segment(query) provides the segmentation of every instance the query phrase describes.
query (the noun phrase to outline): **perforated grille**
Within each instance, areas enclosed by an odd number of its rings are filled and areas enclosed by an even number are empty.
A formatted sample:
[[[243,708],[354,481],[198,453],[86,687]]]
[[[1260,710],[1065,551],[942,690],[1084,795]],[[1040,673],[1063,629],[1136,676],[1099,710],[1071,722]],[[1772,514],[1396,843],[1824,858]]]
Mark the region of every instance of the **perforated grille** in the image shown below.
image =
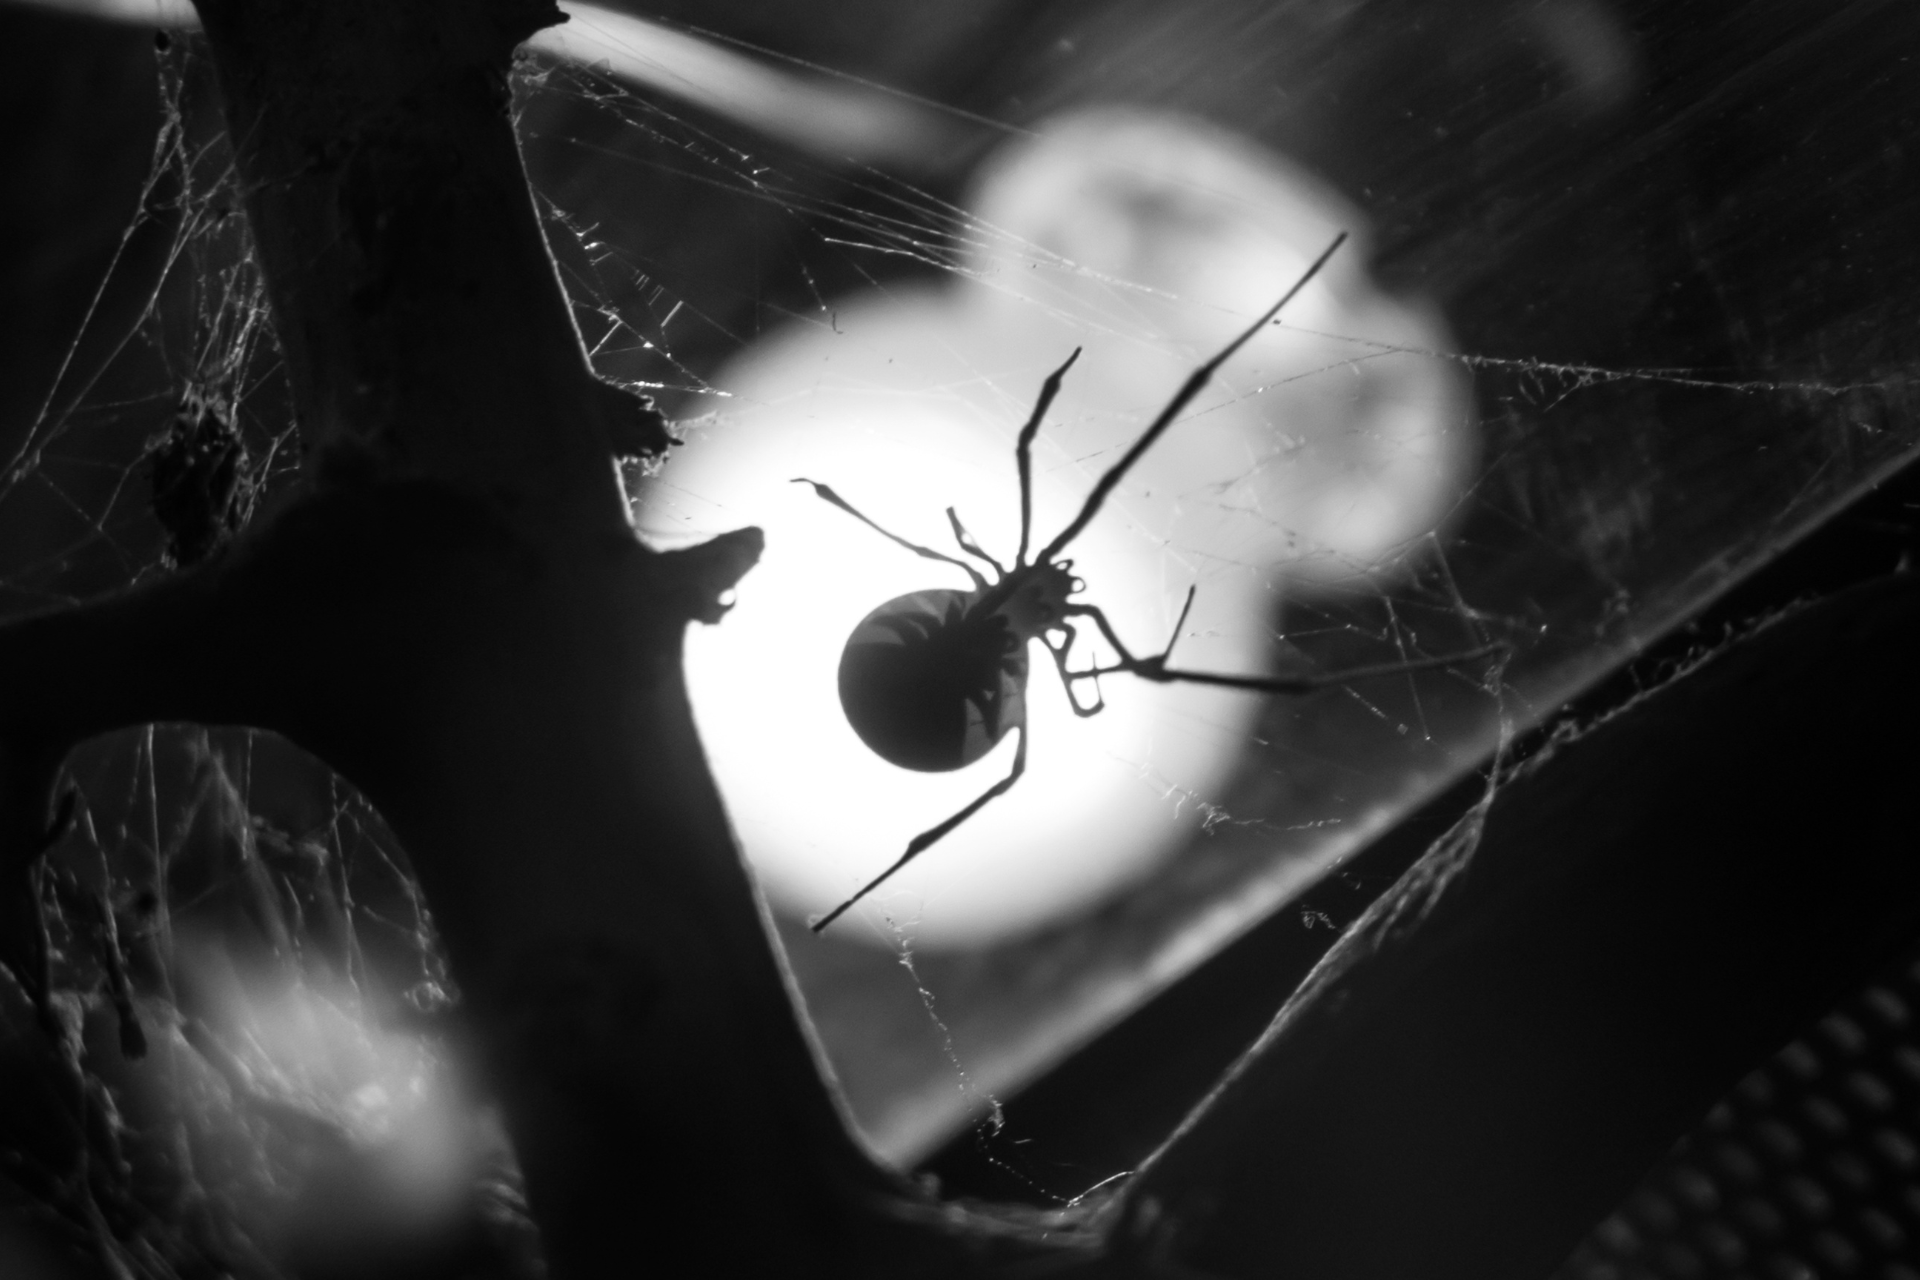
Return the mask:
[[[1764,1280],[1920,1280],[1920,955],[1918,949],[1747,1076],[1560,1268],[1553,1280],[1688,1280],[1725,1277]]]

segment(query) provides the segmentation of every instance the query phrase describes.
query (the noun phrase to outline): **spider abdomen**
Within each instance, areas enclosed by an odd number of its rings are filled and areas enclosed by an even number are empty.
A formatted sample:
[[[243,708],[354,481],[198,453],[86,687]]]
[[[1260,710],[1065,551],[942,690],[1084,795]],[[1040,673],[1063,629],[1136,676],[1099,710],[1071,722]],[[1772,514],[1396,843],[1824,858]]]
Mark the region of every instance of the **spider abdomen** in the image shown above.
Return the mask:
[[[854,628],[843,651],[838,674],[840,698],[849,723],[869,749],[895,765],[921,772],[954,771],[979,759],[1024,719],[1024,690],[1028,673],[1026,648],[998,614],[969,608],[978,602],[978,593],[936,588],[902,595],[874,609]]]

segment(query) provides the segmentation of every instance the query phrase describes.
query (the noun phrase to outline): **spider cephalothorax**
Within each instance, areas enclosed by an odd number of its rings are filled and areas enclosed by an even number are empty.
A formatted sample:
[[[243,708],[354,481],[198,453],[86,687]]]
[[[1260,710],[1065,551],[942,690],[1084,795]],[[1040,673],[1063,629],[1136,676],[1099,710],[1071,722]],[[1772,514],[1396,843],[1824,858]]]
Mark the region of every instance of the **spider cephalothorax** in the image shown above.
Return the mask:
[[[839,672],[839,694],[849,722],[868,747],[894,764],[921,771],[956,770],[981,758],[1012,729],[1020,732],[1011,772],[959,812],[913,839],[894,863],[812,927],[821,930],[917,855],[1013,786],[1024,772],[1028,747],[1025,698],[1029,643],[1037,639],[1049,650],[1076,715],[1092,716],[1104,709],[1096,685],[1103,674],[1126,674],[1156,682],[1189,682],[1275,693],[1300,693],[1374,675],[1404,672],[1481,657],[1497,648],[1327,675],[1274,678],[1181,670],[1168,666],[1174,640],[1158,655],[1135,657],[1098,606],[1071,600],[1085,588],[1062,553],[1092,520],[1122,478],[1225,363],[1314,277],[1345,239],[1344,233],[1311,265],[1285,296],[1215,357],[1199,367],[1131,447],[1097,482],[1076,517],[1029,561],[1031,526],[1031,450],[1036,433],[1078,351],[1046,380],[1014,451],[1020,488],[1020,542],[1011,567],[1004,566],[974,540],[951,507],[946,514],[963,559],[910,541],[879,526],[824,484],[806,479],[817,495],[917,555],[958,568],[970,576],[972,590],[936,589],[908,593],[877,607],[855,627],[843,652]],[[1069,662],[1080,618],[1090,622],[1118,656],[1114,661],[1071,670]],[[1096,681],[1093,702],[1081,702],[1074,687]],[[1173,632],[1176,641],[1187,616],[1184,607]],[[973,561],[984,563],[996,575],[990,581]]]
[[[1062,630],[1070,612],[1069,597],[1083,588],[1083,584],[1073,576],[1071,561],[1039,563],[1018,568],[1000,583],[997,611],[1024,648],[1028,642]]]

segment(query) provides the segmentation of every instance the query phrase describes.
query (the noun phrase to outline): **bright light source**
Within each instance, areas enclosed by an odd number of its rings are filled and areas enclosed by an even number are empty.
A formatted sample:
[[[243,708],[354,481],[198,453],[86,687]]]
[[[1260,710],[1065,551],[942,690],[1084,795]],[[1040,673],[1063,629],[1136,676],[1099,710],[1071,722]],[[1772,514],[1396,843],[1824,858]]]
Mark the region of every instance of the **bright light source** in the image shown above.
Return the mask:
[[[954,286],[880,289],[757,343],[716,379],[729,398],[647,491],[641,523],[650,531],[708,534],[751,524],[767,531],[767,552],[723,624],[691,633],[687,669],[702,737],[745,848],[776,906],[799,916],[828,911],[893,861],[912,837],[950,816],[1008,772],[1014,741],[956,774],[918,774],[881,761],[856,738],[838,703],[837,666],[848,634],[871,609],[907,591],[969,585],[961,571],[913,556],[790,481],[803,476],[828,484],[879,524],[922,545],[954,550],[943,509],[951,505],[988,551],[1009,562],[1018,539],[1014,440],[1044,377],[1077,345],[1085,348],[1035,448],[1035,546],[1055,534],[1190,371],[1289,286],[1338,229],[1361,232],[1360,216],[1283,162],[1186,122],[1122,113],[1070,120],[991,165],[975,204],[987,229]],[[1431,353],[1447,345],[1432,318],[1371,288],[1357,243],[1242,352],[1140,465],[1070,551],[1087,600],[1103,608],[1138,654],[1162,648],[1189,586],[1200,591],[1178,654],[1189,668],[1268,674],[1285,658],[1271,631],[1281,593],[1382,574],[1453,505],[1471,450],[1471,420],[1460,378]],[[1099,717],[1074,718],[1046,653],[1035,650],[1028,693],[1028,776],[879,889],[841,932],[887,941],[898,924],[922,947],[977,945],[1098,902],[1194,835],[1244,759],[1263,699],[1247,693],[1109,677]]]
[[[258,1199],[238,1209],[252,1230],[289,1248],[352,1254],[380,1231],[430,1234],[456,1215],[467,1201],[487,1140],[440,1053],[420,1036],[381,1026],[348,985],[316,982],[275,966],[243,974],[222,944],[183,935],[179,953],[205,1022],[201,1053],[213,1051],[222,1066],[217,1078],[202,1067],[201,1123],[209,1142],[224,1145],[234,1158],[263,1160],[256,1174],[236,1188]],[[263,1140],[262,1115],[285,1129],[288,1118],[303,1117],[284,1148]],[[269,1151],[281,1154],[291,1167],[274,1175]]]
[[[949,774],[914,773],[882,761],[855,736],[839,704],[836,679],[841,650],[854,626],[878,604],[914,589],[968,586],[962,572],[914,557],[790,481],[801,474],[828,482],[875,520],[923,545],[951,546],[942,509],[951,504],[989,550],[1009,561],[1017,539],[1017,491],[1011,451],[1018,416],[987,417],[966,396],[879,385],[865,367],[846,383],[823,381],[802,401],[758,401],[751,371],[732,381],[746,408],[676,458],[668,480],[704,523],[758,524],[768,532],[768,550],[723,624],[690,635],[689,678],[702,735],[741,837],[775,902],[800,914],[828,910],[888,864],[912,837],[957,810],[1007,772],[1014,747],[1011,737],[974,766]],[[1028,696],[1029,764],[1026,778],[876,892],[866,930],[881,916],[910,925],[921,945],[964,944],[1030,926],[1101,896],[1190,835],[1199,816],[1180,789],[1213,790],[1235,760],[1258,702],[1243,695],[1109,679],[1106,711],[1090,720],[1073,717],[1048,657],[1036,650]],[[1073,550],[1093,598],[1148,652],[1165,641],[1185,585],[1165,580],[1165,550],[1117,517],[1096,524]],[[1056,449],[1041,453],[1035,517],[1042,537],[1063,525],[1084,490],[1055,477]],[[773,379],[808,360],[791,348],[762,363]]]

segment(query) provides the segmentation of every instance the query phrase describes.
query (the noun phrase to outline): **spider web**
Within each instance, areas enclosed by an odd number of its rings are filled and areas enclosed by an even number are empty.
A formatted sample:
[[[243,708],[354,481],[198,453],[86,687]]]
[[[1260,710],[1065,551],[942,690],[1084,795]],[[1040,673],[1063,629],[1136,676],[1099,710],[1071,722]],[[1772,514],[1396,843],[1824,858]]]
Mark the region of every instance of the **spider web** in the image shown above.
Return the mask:
[[[772,440],[806,384],[933,411],[932,425],[860,425],[865,452],[896,463],[920,433],[985,432],[985,497],[953,496],[971,461],[841,478],[831,448],[795,434],[806,469],[906,536],[944,548],[947,503],[1003,559],[1011,545],[1011,440],[1043,375],[1078,341],[1122,353],[1064,400],[1042,443],[1041,541],[1231,319],[1204,271],[1129,274],[1086,248],[1032,233],[1011,196],[984,210],[990,183],[1079,119],[1081,156],[1135,117],[1072,115],[1092,101],[1142,102],[1223,155],[1300,156],[1373,230],[1355,278],[1414,319],[1384,330],[1332,305],[1282,319],[1296,355],[1255,353],[1154,452],[1176,461],[1250,412],[1281,442],[1198,479],[1142,470],[1095,523],[1125,544],[1083,548],[1088,591],[1146,651],[1161,643],[1184,594],[1256,604],[1180,640],[1187,660],[1324,672],[1509,643],[1512,659],[1254,705],[1166,704],[1233,749],[1204,771],[1136,744],[1102,748],[1168,834],[1115,870],[1091,859],[1062,882],[974,876],[957,838],[933,878],[880,896],[842,935],[806,933],[804,892],[775,892],[791,962],[862,1125],[884,1155],[910,1164],[1016,1088],[1340,863],[1347,855],[1907,457],[1909,374],[1886,347],[1848,341],[1843,323],[1786,325],[1784,304],[1750,281],[1742,230],[1697,220],[1686,244],[1623,245],[1625,214],[1562,217],[1607,250],[1570,263],[1536,231],[1400,149],[1359,171],[1307,119],[1275,110],[1221,142],[1219,88],[1173,88],[1166,55],[1138,55],[1152,22],[1107,33],[1047,18],[1006,63],[945,73],[862,62],[854,46],[785,32],[787,68],[852,92],[845,66],[971,107],[944,113],[897,99],[942,153],[843,160],[619,82],[610,68],[528,60],[516,101],[537,201],[597,370],[659,396],[691,442],[658,476],[631,476],[641,529],[668,545],[750,522],[707,478],[728,439]],[[97,994],[74,1014],[109,1035],[118,1002],[191,1063],[263,1034],[243,982],[221,1000],[167,988],[171,957],[189,951],[301,999],[310,1026],[336,1016],[361,1031],[362,1059],[305,1079],[265,1047],[244,1078],[202,1079],[194,1106],[245,1096],[259,1113],[196,1187],[293,1205],[315,1176],[277,1105],[340,1134],[410,1117],[346,1105],[366,1083],[433,1076],[431,1041],[384,1031],[452,998],[403,856],[365,805],[313,763],[258,734],[149,729],[99,742],[72,765],[79,821],[61,849],[63,988]],[[217,539],[292,476],[284,385],[202,64],[179,41],[160,55],[162,119],[138,201],[59,348],[50,391],[6,438],[0,585],[13,612],[89,597],[193,558],[182,521],[157,515],[156,476],[168,451],[228,461],[188,472]],[[1462,388],[1445,478],[1405,501],[1434,509],[1361,554],[1301,517],[1298,491],[1331,468],[1341,437],[1293,433],[1263,406],[1332,412],[1387,364],[1424,369],[1438,398]],[[908,783],[816,792],[811,816],[872,870],[1005,768],[992,756],[957,780],[913,792],[880,830],[867,825]],[[123,1235],[126,1268],[147,1275],[218,1254],[266,1272],[270,1249],[209,1216],[196,1234]],[[951,585],[901,554],[900,580],[847,570],[870,535],[820,508],[823,545],[801,597],[849,577],[870,606],[915,586]],[[1048,76],[1039,50],[1104,40],[1109,82]],[[1491,165],[1521,171],[1605,103],[1539,126]],[[1681,263],[1684,286],[1655,334],[1635,337],[1647,284]],[[1085,1190],[1069,1173],[1041,1176],[1001,1134],[992,1156],[1060,1200]],[[496,1146],[486,1150],[489,1221],[511,1224],[514,1194]],[[985,923],[941,931],[942,905],[985,893]],[[1526,178],[1540,192],[1564,176],[1605,204],[1608,175],[1571,169]],[[1198,24],[1213,35],[1272,31],[1223,8]],[[879,371],[915,361],[930,371],[915,385]],[[839,870],[819,892],[843,894],[865,877]],[[1293,68],[1308,95],[1337,72]],[[1021,786],[1043,808],[1059,794],[1033,777]],[[47,1191],[77,1225],[96,1210]],[[745,616],[771,562],[741,585]],[[797,384],[768,371],[778,359],[805,366]],[[1728,315],[1777,320],[1757,335]]]
[[[1025,916],[1025,928],[927,949],[930,921],[959,892],[953,882],[885,892],[855,943],[806,937],[793,926],[866,878],[832,880],[828,898],[785,902],[789,949],[846,1084],[883,1149],[901,1157],[952,1123],[956,1082],[962,1109],[991,1108],[993,1090],[1063,1043],[1063,1021],[1089,1027],[1277,903],[1333,838],[1350,846],[1392,805],[1341,778],[1362,771],[1404,787],[1407,768],[1430,784],[1467,763],[1433,726],[1497,706],[1472,679],[1445,675],[1395,690],[1348,688],[1304,714],[1291,707],[1231,731],[1264,739],[1266,768],[1239,764],[1202,782],[1142,753],[1121,759],[1132,786],[1180,844],[1159,850],[1156,867],[1105,880],[1106,894],[1085,894],[1037,921],[1025,888],[968,867],[969,854],[1022,835],[1015,797],[1045,804],[1045,781],[1031,777],[998,808],[1007,825],[957,853],[961,832],[941,852],[947,869],[993,887],[999,911]],[[667,396],[697,452],[743,427],[737,397],[779,404],[792,391],[722,387],[719,371],[760,333],[871,345],[850,314],[864,308],[911,325],[946,285],[996,288],[982,258],[1024,255],[1069,278],[1050,294],[1013,298],[1045,323],[1088,325],[1135,344],[1152,335],[1147,313],[1164,302],[1152,287],[1098,274],[965,209],[962,195],[866,169],[828,169],[802,155],[778,157],[628,94],[589,70],[549,69],[521,121],[563,269],[601,372]],[[1490,633],[1453,581],[1438,542],[1420,537],[1392,594],[1363,579],[1307,595],[1283,624],[1288,645],[1326,669],[1469,649]],[[648,252],[651,243],[671,243],[674,256],[711,261],[681,225],[639,238],[629,198],[657,207],[672,184],[697,194],[705,219],[752,224],[754,244],[786,244],[792,257],[748,278],[718,269],[689,297],[686,271]],[[922,342],[948,357],[922,396],[952,404],[983,387],[1002,512],[1011,504],[1011,436],[1038,382],[1001,377],[993,355],[968,352],[958,325]],[[682,456],[639,488],[638,520],[657,541],[711,534],[749,521],[736,501],[711,501]],[[1151,534],[1154,605],[1143,616],[1164,635],[1185,584],[1207,592],[1268,567]],[[1052,467],[1078,477],[1112,457],[1153,406],[1080,406],[1080,435],[1097,437],[1081,456],[1057,450]],[[996,758],[933,797],[864,847],[869,875],[916,831],[958,807],[1006,765]],[[977,1029],[1022,1001],[1017,972],[1046,965],[1047,954],[1074,955],[1081,971],[1016,1018],[1027,1028],[1008,1037]],[[1387,351],[1342,339],[1318,365],[1236,385],[1232,400],[1251,402],[1291,381],[1323,380]],[[822,827],[847,826],[876,800],[856,782],[815,805]],[[876,939],[914,960],[915,991],[898,992],[883,958],[858,947]],[[1258,525],[1242,494],[1196,490],[1186,501]],[[807,442],[792,467],[856,492]],[[894,593],[861,561],[862,611]],[[1355,729],[1401,758],[1387,769],[1354,748]],[[776,716],[755,705],[733,729],[765,735]],[[1089,942],[1087,911],[1106,912],[1107,939]],[[944,542],[936,523],[896,526],[928,542]],[[1074,284],[1092,280],[1096,310],[1075,306]],[[977,529],[993,508],[963,502],[964,517]],[[726,628],[737,628],[753,601],[751,581]],[[922,503],[935,516],[946,498],[930,486]],[[1012,535],[999,528],[987,544],[1006,553]],[[747,848],[756,852],[756,828],[745,820]],[[1047,368],[1065,345],[1037,353]],[[1111,587],[1088,592],[1111,608]],[[792,803],[776,807],[789,828]]]
[[[116,1276],[276,1276],[340,1263],[336,1215],[407,1238],[479,1228],[497,1276],[539,1274],[538,1256],[505,1140],[489,1113],[460,1099],[438,1022],[457,997],[405,855],[372,807],[322,765],[269,733],[161,724],[109,735],[75,752],[61,781],[73,822],[49,855],[46,887],[55,1011],[86,1052],[63,1059],[11,981],[0,995],[0,1055],[18,1086],[3,1139],[10,1160],[0,1186],[0,1270],[66,1274],[51,1247],[90,1256]],[[140,78],[101,115],[138,131],[105,141],[94,178],[133,204],[55,248],[80,259],[64,292],[41,288],[72,315],[29,394],[10,396],[0,511],[5,538],[4,608],[14,616],[137,583],[207,557],[286,487],[298,470],[284,377],[207,61],[191,39],[112,39],[88,30],[106,70]],[[78,1127],[88,1168],[76,1178],[61,1123]]]
[[[1235,768],[1204,781],[1136,755],[1137,782],[1186,833],[1175,846],[1048,918],[1020,910],[1032,886],[980,861],[1006,827],[964,850],[937,845],[950,877],[883,894],[855,932],[912,956],[916,992],[887,994],[885,961],[796,927],[866,879],[848,870],[827,896],[786,904],[788,950],[870,1136],[898,1159],[925,1151],[966,1107],[992,1115],[993,1099],[1277,906],[1441,784],[1489,757],[1503,732],[1525,728],[1906,455],[1897,415],[1909,375],[1881,359],[1835,362],[1824,345],[1745,341],[1719,317],[1637,342],[1616,327],[1539,320],[1541,310],[1580,317],[1592,279],[1560,261],[1469,250],[1432,227],[1401,227],[1398,244],[1374,252],[1406,297],[1451,297],[1463,319],[1399,341],[1282,317],[1316,355],[1305,364],[1228,371],[1229,391],[1176,428],[1157,451],[1178,455],[1210,414],[1352,379],[1373,360],[1416,359],[1471,383],[1473,457],[1446,510],[1395,550],[1391,572],[1294,576],[1254,616],[1320,671],[1466,649],[1488,637],[1522,646],[1492,693],[1464,672],[1274,705],[1239,733]],[[1078,341],[1171,348],[1155,390],[1118,402],[1055,409],[1056,467],[1084,489],[1186,371],[1220,344],[1168,335],[1160,309],[1209,303],[1023,233],[980,180],[1078,105],[1070,93],[1021,108],[1029,127],[986,130],[963,174],[823,162],[618,89],[590,70],[554,69],[524,119],[537,185],[548,200],[559,253],[601,370],[666,396],[692,442],[658,479],[638,485],[641,527],[662,542],[763,520],[764,511],[714,497],[694,457],[731,433],[777,454],[783,427],[760,425],[769,405],[810,422],[807,397],[844,376],[854,389],[817,415],[859,415],[864,447],[913,472],[881,414],[908,415],[912,401],[994,422],[999,511],[1011,507],[1011,439],[1044,375]],[[1146,528],[1156,547],[1156,597],[1122,627],[1144,649],[1165,634],[1187,585],[1204,600],[1271,568],[1157,527],[1139,483],[1100,520]],[[866,875],[1005,769],[990,759],[876,838],[858,824],[912,778],[829,790],[821,826],[862,849]],[[832,551],[789,571],[810,584],[782,618],[827,606],[828,576],[855,576],[866,606],[939,580],[848,521]],[[771,465],[828,482],[896,533],[949,548],[940,512],[958,486],[864,483],[821,462],[809,445]],[[1269,517],[1234,481],[1337,447],[1325,439],[1179,491],[1180,516],[1234,530]],[[967,292],[1035,345],[1020,358],[965,342],[926,314]],[[1022,928],[941,947],[936,916],[986,880]],[[756,247],[751,270],[669,211],[679,199]],[[967,498],[959,511],[987,547],[1004,555],[1013,537],[988,498]],[[734,731],[764,733],[784,686],[767,683]],[[913,358],[937,371],[898,396],[882,365]],[[849,558],[867,543],[903,564],[898,581]],[[793,383],[766,373],[766,352],[807,366]],[[1108,604],[1114,577],[1087,569],[1088,599]],[[1007,283],[1006,262],[1050,280],[1040,289]],[[1742,251],[1732,242],[1706,252],[1710,276]],[[720,636],[746,622],[752,580]],[[1295,527],[1292,554],[1309,560],[1316,543]],[[1755,466],[1757,434],[1778,454]],[[937,996],[937,1027],[915,1031]],[[798,805],[776,807],[789,828]]]

